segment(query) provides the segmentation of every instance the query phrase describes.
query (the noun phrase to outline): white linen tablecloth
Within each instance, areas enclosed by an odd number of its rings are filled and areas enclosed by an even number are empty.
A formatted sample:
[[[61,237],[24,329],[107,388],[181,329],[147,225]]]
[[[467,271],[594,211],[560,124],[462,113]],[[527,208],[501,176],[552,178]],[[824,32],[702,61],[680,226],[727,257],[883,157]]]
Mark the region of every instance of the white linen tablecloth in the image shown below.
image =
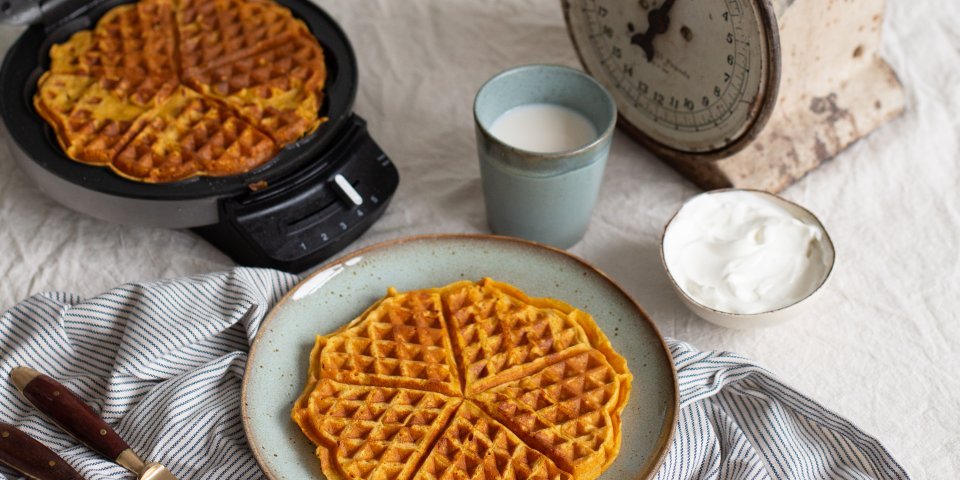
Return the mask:
[[[915,478],[956,478],[960,473],[960,294],[960,49],[960,3],[955,0],[889,0],[882,51],[906,87],[907,112],[785,191],[784,196],[813,210],[828,227],[839,254],[829,289],[809,317],[767,330],[731,331],[707,324],[686,310],[671,290],[659,264],[658,245],[663,223],[697,189],[618,131],[616,136],[597,208],[585,239],[571,250],[610,274],[647,309],[665,335],[687,341],[702,349],[736,351],[754,359],[794,387],[876,436]],[[360,87],[355,111],[368,120],[374,137],[397,164],[403,180],[386,216],[349,249],[410,234],[442,232],[486,232],[470,105],[477,88],[494,73],[517,64],[540,62],[578,65],[556,0],[477,1],[473,0],[321,0],[321,4],[342,24],[353,42],[360,61]],[[113,225],[79,215],[50,201],[17,169],[4,145],[0,152],[0,310],[36,292],[57,290],[92,295],[122,283],[222,270],[232,265],[230,260],[191,232]],[[0,49],[10,45],[20,31],[0,27]]]

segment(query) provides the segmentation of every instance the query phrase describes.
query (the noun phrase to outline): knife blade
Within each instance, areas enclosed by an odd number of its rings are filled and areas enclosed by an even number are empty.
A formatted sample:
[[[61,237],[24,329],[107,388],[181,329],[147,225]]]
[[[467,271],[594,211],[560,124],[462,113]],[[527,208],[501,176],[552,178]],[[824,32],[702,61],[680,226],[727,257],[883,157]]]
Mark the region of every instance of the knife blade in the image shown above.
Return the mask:
[[[12,370],[10,374],[11,381],[29,402],[49,419],[63,430],[95,451],[135,474],[139,480],[178,480],[169,470],[156,462],[146,463],[129,446],[94,410],[69,389],[52,378],[31,368],[22,366]]]
[[[0,421],[0,462],[34,480],[84,480],[82,476],[57,454],[43,444],[12,425]]]

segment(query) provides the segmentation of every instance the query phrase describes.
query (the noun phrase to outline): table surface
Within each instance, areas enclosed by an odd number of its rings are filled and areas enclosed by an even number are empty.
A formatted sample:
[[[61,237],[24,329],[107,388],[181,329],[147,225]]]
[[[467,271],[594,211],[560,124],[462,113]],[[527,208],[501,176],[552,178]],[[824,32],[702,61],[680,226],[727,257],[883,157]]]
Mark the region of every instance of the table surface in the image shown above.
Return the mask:
[[[915,478],[941,478],[960,472],[960,250],[960,45],[960,3],[955,0],[889,0],[882,52],[906,87],[907,112],[782,193],[816,213],[830,232],[839,254],[830,287],[810,315],[776,328],[735,332],[711,325],[690,314],[671,290],[658,258],[659,238],[664,224],[683,201],[699,191],[621,132],[616,134],[596,211],[585,239],[570,250],[611,275],[646,308],[664,334],[691,342],[701,348],[732,350],[754,357],[789,383],[877,436]],[[485,1],[467,0],[324,0],[320,2],[348,31],[359,57],[361,83],[355,110],[368,120],[374,137],[399,167],[403,181],[385,216],[349,250],[414,233],[487,232],[475,147],[471,107],[474,93],[487,78],[508,67],[528,63],[578,64],[556,0]],[[124,282],[171,277],[230,268],[232,261],[191,232],[115,225],[79,215],[50,201],[27,180],[3,145],[0,156],[0,310],[34,293],[56,289],[90,295]],[[1,27],[0,48],[5,51],[20,30]]]

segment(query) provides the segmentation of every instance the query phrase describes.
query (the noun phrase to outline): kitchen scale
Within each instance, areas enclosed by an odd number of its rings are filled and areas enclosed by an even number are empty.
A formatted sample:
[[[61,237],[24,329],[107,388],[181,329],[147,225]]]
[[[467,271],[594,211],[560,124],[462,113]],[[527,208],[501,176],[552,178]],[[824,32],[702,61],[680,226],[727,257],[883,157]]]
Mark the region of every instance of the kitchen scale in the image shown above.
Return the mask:
[[[878,56],[884,5],[883,0],[844,2],[829,0],[561,0],[572,41],[586,70],[609,88],[619,108],[619,122],[624,130],[686,177],[705,189],[736,187],[777,192],[903,111],[903,91],[892,69]]]
[[[273,160],[247,173],[229,177],[199,177],[168,184],[146,184],[125,179],[104,168],[89,166],[70,160],[61,150],[49,125],[34,110],[32,102],[38,78],[49,67],[49,46],[66,40],[78,30],[92,28],[107,10],[129,0],[0,0],[0,23],[31,25],[11,46],[0,68],[0,113],[16,162],[44,193],[69,208],[105,220],[132,225],[191,229],[241,264],[300,272],[330,257],[361,235],[382,215],[399,183],[398,169],[368,134],[365,121],[351,111],[358,87],[358,70],[356,58],[347,36],[328,14],[308,0],[276,0],[305,22],[323,47],[328,73],[320,115],[329,118],[316,131],[283,149]]]

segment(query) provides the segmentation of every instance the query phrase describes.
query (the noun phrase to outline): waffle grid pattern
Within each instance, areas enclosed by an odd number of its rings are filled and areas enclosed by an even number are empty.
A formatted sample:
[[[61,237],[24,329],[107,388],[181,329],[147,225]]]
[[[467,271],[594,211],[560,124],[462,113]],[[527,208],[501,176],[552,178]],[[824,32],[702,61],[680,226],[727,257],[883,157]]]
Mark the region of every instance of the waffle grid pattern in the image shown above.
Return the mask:
[[[485,278],[482,282],[458,282],[441,288],[400,293],[393,290],[347,326],[328,336],[318,336],[311,357],[308,384],[290,415],[314,445],[327,479],[429,480],[452,479],[594,479],[613,462],[620,448],[620,415],[627,401],[632,376],[590,316],[559,301],[530,298],[511,286]]]
[[[323,120],[319,114],[327,74],[322,49],[305,24],[272,0],[144,0],[112,8],[100,19],[94,29],[76,32],[68,41],[50,47],[51,67],[39,80],[34,102],[37,112],[52,125],[64,153],[77,162],[108,167],[125,178],[152,183],[167,183],[197,176],[227,176],[246,172],[272,159],[280,149],[316,129]]]

